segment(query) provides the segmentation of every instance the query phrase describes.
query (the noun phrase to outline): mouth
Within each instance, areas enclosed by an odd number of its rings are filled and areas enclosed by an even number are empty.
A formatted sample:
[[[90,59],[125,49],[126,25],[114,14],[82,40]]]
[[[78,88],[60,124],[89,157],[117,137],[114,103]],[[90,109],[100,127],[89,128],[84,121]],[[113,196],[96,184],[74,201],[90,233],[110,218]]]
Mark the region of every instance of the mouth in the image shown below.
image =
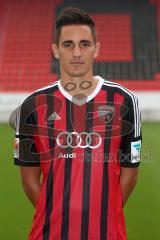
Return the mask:
[[[84,64],[84,62],[82,61],[73,61],[69,64],[75,65],[74,64],[76,65],[77,64]]]

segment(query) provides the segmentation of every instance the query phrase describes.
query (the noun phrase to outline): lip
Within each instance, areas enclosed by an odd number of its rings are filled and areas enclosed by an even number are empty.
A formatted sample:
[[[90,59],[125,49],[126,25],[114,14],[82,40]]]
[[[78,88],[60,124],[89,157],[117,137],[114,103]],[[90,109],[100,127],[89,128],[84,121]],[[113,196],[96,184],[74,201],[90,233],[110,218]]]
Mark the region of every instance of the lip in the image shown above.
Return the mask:
[[[80,61],[74,61],[69,64],[84,64],[84,62]]]

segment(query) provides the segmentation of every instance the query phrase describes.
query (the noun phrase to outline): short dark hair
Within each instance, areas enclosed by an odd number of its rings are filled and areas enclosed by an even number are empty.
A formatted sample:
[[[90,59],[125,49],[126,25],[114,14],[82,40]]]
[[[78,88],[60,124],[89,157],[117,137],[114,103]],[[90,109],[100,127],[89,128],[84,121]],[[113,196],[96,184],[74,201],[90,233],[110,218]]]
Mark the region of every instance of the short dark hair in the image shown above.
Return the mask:
[[[62,27],[64,26],[71,25],[86,25],[90,27],[92,35],[93,35],[94,43],[96,42],[96,27],[94,22],[92,18],[84,11],[80,9],[72,7],[67,7],[61,12],[56,21],[55,36],[55,42],[58,46]]]

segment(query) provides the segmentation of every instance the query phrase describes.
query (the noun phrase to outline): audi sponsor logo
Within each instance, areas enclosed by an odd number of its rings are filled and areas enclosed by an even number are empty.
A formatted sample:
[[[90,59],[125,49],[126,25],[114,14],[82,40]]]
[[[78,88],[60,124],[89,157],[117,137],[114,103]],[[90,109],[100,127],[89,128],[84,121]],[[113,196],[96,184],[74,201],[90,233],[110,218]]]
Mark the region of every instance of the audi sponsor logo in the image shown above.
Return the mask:
[[[93,149],[97,148],[101,145],[102,141],[102,139],[99,133],[95,132],[87,133],[89,132],[83,132],[79,133],[75,132],[69,132],[65,131],[67,132],[60,132],[57,137],[56,140],[57,144],[62,148],[69,148],[67,147],[76,148],[89,148]]]
[[[59,158],[75,158],[76,157],[76,153],[63,153],[65,154],[61,153],[60,153],[58,157]]]

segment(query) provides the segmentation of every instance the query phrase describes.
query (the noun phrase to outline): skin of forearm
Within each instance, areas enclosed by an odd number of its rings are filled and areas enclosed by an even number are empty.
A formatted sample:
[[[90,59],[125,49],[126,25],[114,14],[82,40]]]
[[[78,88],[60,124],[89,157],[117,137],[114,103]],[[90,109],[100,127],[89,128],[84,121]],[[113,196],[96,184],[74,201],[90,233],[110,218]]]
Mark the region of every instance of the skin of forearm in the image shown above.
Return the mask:
[[[137,175],[139,174],[135,173],[137,174],[129,175],[121,174],[120,180],[122,195],[123,202],[123,206],[125,205],[127,201],[135,186],[137,181]]]
[[[27,185],[23,184],[23,188],[27,196],[35,208],[38,200],[38,199],[41,189],[41,183],[39,182],[36,183],[31,185]]]

